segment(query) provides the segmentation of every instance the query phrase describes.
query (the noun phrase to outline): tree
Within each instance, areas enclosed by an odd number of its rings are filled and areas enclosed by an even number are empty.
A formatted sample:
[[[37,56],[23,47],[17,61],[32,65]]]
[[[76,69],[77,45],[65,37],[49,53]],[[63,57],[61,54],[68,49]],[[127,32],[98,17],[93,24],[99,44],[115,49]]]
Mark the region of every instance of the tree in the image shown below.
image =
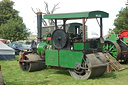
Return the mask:
[[[1,7],[0,12],[0,38],[2,38],[10,40],[11,42],[21,40],[27,39],[25,38],[30,34],[29,30],[28,30],[23,22],[22,16],[21,18],[18,14],[19,12],[17,10],[13,9],[14,2],[13,2],[9,0],[4,0],[0,2],[0,9]]]
[[[0,2],[0,25],[6,23],[8,19],[9,20],[11,18],[18,18],[19,17],[18,14],[19,12],[17,10],[13,9],[14,2],[13,2],[9,0],[4,0]]]
[[[54,6],[50,12],[49,10],[49,6],[47,2],[43,2],[45,3],[45,12],[42,13],[45,14],[52,14],[57,10],[55,9],[59,9],[59,7],[56,7],[60,4],[58,3],[59,4],[54,4]],[[54,25],[55,21],[54,23],[53,19],[48,19],[48,23],[45,19],[42,18],[42,22],[44,26],[53,25]],[[41,12],[41,10],[39,9],[36,10],[39,12]],[[33,9],[32,7],[32,11],[36,14],[36,13]]]
[[[2,38],[10,40],[11,42],[20,40],[24,40],[28,38],[26,37],[31,33],[27,31],[29,31],[23,23],[22,19],[15,19],[11,18],[13,19],[9,19],[6,24],[2,24],[0,27],[0,33],[1,31],[0,35]]]
[[[45,8],[46,14],[52,14],[56,11],[55,10],[59,8],[60,7],[56,7],[60,4],[59,3],[54,5],[53,10],[52,8],[51,12],[49,11],[48,4],[47,2],[43,2],[45,3]],[[54,23],[53,19],[48,19],[48,23],[47,25],[46,23],[46,27],[49,23],[49,25],[54,25]],[[46,22],[44,19],[42,20],[45,22]],[[45,24],[44,23],[44,25],[45,25]]]
[[[118,34],[122,31],[124,30],[128,30],[128,7],[124,8],[122,8],[120,12],[119,10],[119,14],[117,14],[117,17],[114,22],[115,28],[112,30],[117,34]]]

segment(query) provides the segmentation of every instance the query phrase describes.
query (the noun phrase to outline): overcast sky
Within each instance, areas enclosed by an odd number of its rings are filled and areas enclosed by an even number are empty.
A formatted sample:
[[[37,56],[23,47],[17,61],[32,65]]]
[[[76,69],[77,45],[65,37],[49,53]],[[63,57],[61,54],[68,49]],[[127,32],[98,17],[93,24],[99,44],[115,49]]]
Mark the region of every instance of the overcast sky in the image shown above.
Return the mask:
[[[114,18],[115,20],[116,16],[123,6],[124,8],[125,6],[125,4],[127,0],[13,0],[11,0],[15,2],[14,10],[15,9],[19,11],[19,15],[24,18],[23,19],[23,20],[26,25],[26,27],[30,29],[30,30],[34,33],[38,32],[36,31],[37,29],[36,16],[31,9],[31,6],[36,12],[36,8],[38,8],[43,12],[45,12],[44,7],[45,9],[45,6],[44,1],[46,1],[49,5],[49,9],[50,11],[53,7],[55,3],[56,4],[59,3],[58,7],[61,7],[54,12],[57,13],[62,13],[75,12],[90,11],[99,10],[104,11],[109,13],[109,18],[103,19],[104,36],[105,35],[106,35],[109,28],[114,28],[113,24],[114,22]],[[89,21],[91,22],[87,23],[88,28],[88,32],[95,32],[99,34],[99,32],[97,26],[98,26],[96,20],[92,21]]]

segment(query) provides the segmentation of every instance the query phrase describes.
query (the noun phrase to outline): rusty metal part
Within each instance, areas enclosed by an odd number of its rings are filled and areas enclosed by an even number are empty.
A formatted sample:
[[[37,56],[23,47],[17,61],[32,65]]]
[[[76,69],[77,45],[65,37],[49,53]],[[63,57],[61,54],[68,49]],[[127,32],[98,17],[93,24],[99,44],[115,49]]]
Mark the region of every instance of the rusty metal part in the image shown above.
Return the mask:
[[[37,63],[41,61],[42,61],[44,60],[38,60],[34,61],[28,60],[19,60],[19,62],[24,63]],[[43,63],[44,63],[45,62],[43,62]]]
[[[85,42],[85,18],[81,19],[83,20],[83,29],[82,27],[83,33],[83,42]]]
[[[88,54],[86,56],[85,61],[83,61],[84,65],[81,66],[85,66],[83,67],[87,69],[73,70],[69,70],[70,73],[73,78],[85,79],[97,77],[103,75],[103,74],[106,70],[107,64],[107,62],[104,55],[102,54],[104,53],[98,52],[100,53],[96,53]]]
[[[1,70],[1,64],[0,66],[0,72]]]
[[[107,66],[107,73],[111,73],[111,68],[109,63]]]
[[[24,60],[25,56],[26,55],[31,53],[33,52],[23,52],[21,55],[21,59]]]
[[[23,71],[29,71],[30,72],[44,69],[46,68],[46,66],[44,62],[44,59],[40,56],[36,54],[31,54],[33,53],[25,55],[24,56],[24,60],[22,60],[22,57],[19,61],[20,67]]]
[[[39,15],[42,15],[42,12],[38,12],[35,14]]]
[[[4,85],[4,82],[3,77],[1,71],[0,73],[0,85]]]
[[[55,69],[62,70],[68,70],[66,68],[60,67],[56,67],[52,66],[51,69]]]
[[[84,73],[85,69],[76,69],[73,71],[77,73],[80,74]],[[82,63],[82,67],[85,67],[85,63]]]

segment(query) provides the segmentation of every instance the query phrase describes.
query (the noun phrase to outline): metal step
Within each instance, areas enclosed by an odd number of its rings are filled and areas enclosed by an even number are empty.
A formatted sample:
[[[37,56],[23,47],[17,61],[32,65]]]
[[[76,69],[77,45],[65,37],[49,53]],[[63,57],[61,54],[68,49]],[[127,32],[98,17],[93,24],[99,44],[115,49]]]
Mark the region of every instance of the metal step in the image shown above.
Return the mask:
[[[120,71],[125,69],[125,67],[123,66],[114,58],[108,53],[106,53],[104,54],[107,60],[110,64],[111,70]]]

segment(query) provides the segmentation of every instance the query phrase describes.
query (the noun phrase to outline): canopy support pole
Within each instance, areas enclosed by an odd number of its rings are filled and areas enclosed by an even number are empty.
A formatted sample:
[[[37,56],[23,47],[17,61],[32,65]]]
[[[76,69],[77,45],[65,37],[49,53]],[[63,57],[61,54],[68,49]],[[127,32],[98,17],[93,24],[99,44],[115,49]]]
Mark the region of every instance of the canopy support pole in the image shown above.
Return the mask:
[[[83,27],[82,25],[83,33],[83,42],[85,42],[85,18],[82,18],[83,25],[82,23]]]
[[[100,37],[103,37],[103,29],[102,18],[100,18]]]
[[[57,19],[55,19],[55,31],[57,28]]]

